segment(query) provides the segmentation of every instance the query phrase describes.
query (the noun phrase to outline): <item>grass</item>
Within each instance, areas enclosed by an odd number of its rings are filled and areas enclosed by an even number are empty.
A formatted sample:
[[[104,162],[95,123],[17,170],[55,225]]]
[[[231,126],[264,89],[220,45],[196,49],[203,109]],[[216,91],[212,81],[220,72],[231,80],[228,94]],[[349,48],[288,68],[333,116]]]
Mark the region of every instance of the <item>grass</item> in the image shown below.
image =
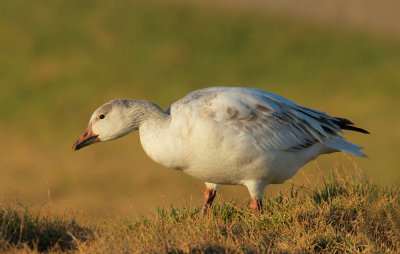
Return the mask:
[[[0,250],[23,249],[32,249],[40,252],[56,250],[65,251],[75,249],[80,242],[85,241],[91,236],[92,230],[86,227],[78,225],[74,218],[64,217],[49,214],[43,215],[37,212],[33,212],[19,204],[15,206],[0,206]]]
[[[396,187],[383,187],[355,177],[344,177],[333,171],[328,177],[323,178],[324,184],[311,189],[303,187],[293,187],[291,191],[273,198],[264,197],[265,211],[261,213],[254,213],[244,206],[240,206],[233,202],[218,200],[205,217],[201,215],[199,207],[188,204],[181,207],[157,208],[152,215],[135,217],[128,219],[107,219],[100,223],[87,226],[79,226],[73,217],[67,220],[51,216],[32,215],[29,210],[10,207],[1,207],[0,239],[3,250],[12,252],[18,250],[56,252],[66,250],[72,250],[83,253],[210,253],[311,252],[346,253],[394,253],[400,251],[400,189]]]

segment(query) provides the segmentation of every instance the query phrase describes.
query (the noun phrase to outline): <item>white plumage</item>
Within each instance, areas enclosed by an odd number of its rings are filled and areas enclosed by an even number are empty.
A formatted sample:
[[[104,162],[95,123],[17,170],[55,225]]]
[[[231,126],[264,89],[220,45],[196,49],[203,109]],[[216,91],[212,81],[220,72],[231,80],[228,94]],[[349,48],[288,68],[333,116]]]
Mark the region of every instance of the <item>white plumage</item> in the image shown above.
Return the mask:
[[[139,129],[142,146],[148,155],[155,161],[167,167],[181,170],[186,173],[205,182],[207,186],[203,211],[212,203],[218,184],[238,184],[247,186],[253,200],[252,209],[260,209],[265,186],[274,183],[281,183],[290,178],[306,163],[321,154],[342,151],[364,157],[360,146],[347,142],[340,134],[345,129],[368,133],[364,130],[353,126],[349,120],[329,116],[323,112],[301,106],[283,97],[259,89],[234,87],[211,87],[192,92],[176,102],[165,112],[152,102],[133,100],[114,100],[105,104],[95,111],[84,134],[74,145],[75,150],[94,142],[118,138],[134,130]],[[101,120],[100,115],[106,116]]]

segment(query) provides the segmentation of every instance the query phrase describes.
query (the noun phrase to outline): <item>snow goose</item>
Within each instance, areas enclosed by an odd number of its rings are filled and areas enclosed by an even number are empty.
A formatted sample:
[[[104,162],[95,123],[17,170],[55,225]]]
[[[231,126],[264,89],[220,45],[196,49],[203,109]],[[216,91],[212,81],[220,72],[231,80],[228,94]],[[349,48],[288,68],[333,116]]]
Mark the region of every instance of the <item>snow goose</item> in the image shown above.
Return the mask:
[[[262,196],[267,185],[281,183],[290,178],[305,164],[320,155],[340,151],[363,157],[362,147],[347,141],[340,135],[344,129],[368,134],[366,130],[354,126],[352,122],[344,118],[332,117],[323,112],[301,106],[283,97],[259,89],[235,87],[211,87],[192,92],[176,102],[166,111],[152,102],[140,100],[117,99],[106,103],[100,107],[92,114],[87,128],[73,146],[74,151],[97,142],[116,139],[126,135],[135,130],[139,130],[140,140],[145,152],[156,162],[166,167],[179,170],[205,182],[206,188],[204,195],[203,213],[205,213],[215,197],[218,184],[243,185],[248,188],[252,201],[249,207],[254,210],[260,210],[262,206]]]

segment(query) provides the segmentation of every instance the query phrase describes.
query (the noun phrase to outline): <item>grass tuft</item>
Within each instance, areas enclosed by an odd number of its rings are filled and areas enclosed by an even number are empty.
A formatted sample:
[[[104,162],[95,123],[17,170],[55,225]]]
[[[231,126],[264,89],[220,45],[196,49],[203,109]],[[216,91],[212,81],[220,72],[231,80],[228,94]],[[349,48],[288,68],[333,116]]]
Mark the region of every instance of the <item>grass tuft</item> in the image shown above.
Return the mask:
[[[26,208],[16,207],[0,207],[0,249],[6,250],[12,248],[26,248],[26,247],[37,250],[40,252],[54,250],[70,250],[75,249],[81,241],[86,241],[91,233],[91,229],[80,226],[74,219],[70,220],[57,216],[46,217],[33,213]]]

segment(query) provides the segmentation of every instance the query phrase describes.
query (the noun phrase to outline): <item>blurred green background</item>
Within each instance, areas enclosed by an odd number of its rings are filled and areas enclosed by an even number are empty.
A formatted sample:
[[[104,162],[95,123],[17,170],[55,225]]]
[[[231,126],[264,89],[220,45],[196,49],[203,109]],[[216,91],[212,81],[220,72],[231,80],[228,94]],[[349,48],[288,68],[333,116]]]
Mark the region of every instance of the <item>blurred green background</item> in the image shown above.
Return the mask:
[[[270,10],[266,7],[244,6],[237,2],[218,4],[214,1],[58,1],[25,1],[0,1],[0,139],[0,194],[2,202],[16,199],[34,206],[50,200],[61,209],[70,206],[96,219],[106,215],[119,216],[148,213],[154,207],[180,204],[192,200],[193,204],[200,205],[204,184],[184,174],[157,165],[148,158],[141,148],[137,132],[117,141],[98,144],[75,152],[70,149],[85,127],[91,114],[99,105],[113,98],[134,98],[150,100],[165,108],[192,90],[216,85],[256,87],[285,96],[300,104],[350,119],[359,126],[370,131],[371,135],[346,133],[347,139],[364,147],[369,159],[361,159],[339,153],[318,158],[317,162],[321,170],[328,172],[334,167],[345,167],[354,172],[354,162],[375,182],[393,185],[400,184],[400,171],[397,163],[400,151],[400,38],[396,27],[382,31],[376,27],[346,25],[346,22],[324,22],[300,15]],[[316,164],[311,162],[287,184],[267,187],[268,196],[290,187],[290,182],[300,186],[318,172]],[[226,199],[236,198],[244,204],[249,201],[247,189],[239,187],[224,187],[219,193]]]

